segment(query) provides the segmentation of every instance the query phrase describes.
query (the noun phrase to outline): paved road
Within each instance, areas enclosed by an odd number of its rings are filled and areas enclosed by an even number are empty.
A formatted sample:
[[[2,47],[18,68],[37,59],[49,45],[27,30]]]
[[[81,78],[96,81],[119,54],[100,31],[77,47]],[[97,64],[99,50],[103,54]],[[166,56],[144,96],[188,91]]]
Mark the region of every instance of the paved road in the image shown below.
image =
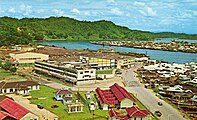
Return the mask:
[[[161,120],[184,120],[183,116],[174,108],[164,101],[155,96],[153,92],[152,91],[145,88],[140,84],[138,78],[136,78],[136,73],[134,71],[141,66],[140,64],[136,64],[134,68],[124,71],[122,76],[125,81],[127,87],[125,88],[130,92],[135,94],[133,95],[137,95],[137,97],[153,114],[154,112],[154,111],[158,110],[162,113]],[[164,104],[161,106],[158,105],[158,101],[160,101]]]

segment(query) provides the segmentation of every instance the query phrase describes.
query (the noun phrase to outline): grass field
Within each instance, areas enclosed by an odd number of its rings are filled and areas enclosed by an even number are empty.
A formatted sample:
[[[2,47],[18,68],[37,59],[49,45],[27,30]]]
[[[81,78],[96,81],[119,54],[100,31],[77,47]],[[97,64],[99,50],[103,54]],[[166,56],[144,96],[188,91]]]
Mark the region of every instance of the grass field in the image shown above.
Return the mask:
[[[97,69],[96,74],[112,74],[112,70],[98,70]]]
[[[84,120],[91,120],[92,118],[92,112],[91,114],[87,105],[84,106],[84,112],[82,113],[71,113],[69,114],[65,111],[66,107],[66,106],[61,103],[61,102],[53,100],[53,98],[54,94],[53,94],[56,90],[46,86],[40,86],[40,90],[38,91],[31,91],[30,94],[34,99],[31,100],[31,103],[35,104],[42,103],[42,104],[44,107],[46,109],[50,111],[59,116],[60,120],[66,120],[64,119],[73,120],[81,120],[82,117],[83,119]],[[106,120],[106,116],[108,116],[108,111],[104,111],[96,109],[94,113],[95,113],[94,118],[96,120]],[[51,108],[52,105],[57,105],[60,107],[56,108]],[[80,92],[80,94],[84,94],[83,93],[85,94],[85,92]],[[43,98],[41,99],[36,99],[38,98]],[[83,96],[85,95],[81,95]]]
[[[6,71],[0,68],[0,81],[9,81],[7,82],[11,81],[9,82],[14,81],[19,81],[26,80],[26,79],[20,76],[14,74],[8,71]]]

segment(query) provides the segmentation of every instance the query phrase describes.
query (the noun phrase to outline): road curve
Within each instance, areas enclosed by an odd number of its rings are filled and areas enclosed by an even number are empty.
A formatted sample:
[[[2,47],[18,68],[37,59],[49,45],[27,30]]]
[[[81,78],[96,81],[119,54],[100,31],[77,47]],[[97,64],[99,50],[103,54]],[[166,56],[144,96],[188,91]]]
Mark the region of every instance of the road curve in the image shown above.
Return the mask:
[[[136,83],[131,87],[126,87],[127,90],[135,95],[137,95],[137,98],[153,113],[157,110],[159,110],[162,114],[163,115],[159,118],[162,120],[185,120],[179,111],[164,101],[155,96],[155,94],[150,90],[145,88],[141,85],[140,84],[138,78],[136,77],[136,73],[134,71],[141,66],[140,64],[136,64],[133,68],[128,70],[124,71],[122,76],[126,83],[131,86],[131,84],[134,83]],[[162,107],[161,105],[160,107],[158,104],[159,101],[163,103]],[[138,83],[138,85],[135,84]],[[130,84],[128,83],[132,83]]]

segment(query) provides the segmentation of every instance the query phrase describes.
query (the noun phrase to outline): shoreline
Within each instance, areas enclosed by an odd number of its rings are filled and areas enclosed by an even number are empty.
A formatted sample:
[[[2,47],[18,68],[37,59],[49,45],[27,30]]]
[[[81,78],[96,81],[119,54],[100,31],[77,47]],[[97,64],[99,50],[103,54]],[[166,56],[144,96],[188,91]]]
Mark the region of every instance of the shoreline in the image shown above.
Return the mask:
[[[93,42],[89,42],[92,44],[98,45],[111,46],[124,47],[129,48],[142,49],[155,50],[167,51],[172,52],[179,52],[186,53],[197,54],[197,53],[195,50],[194,52],[188,51],[174,50],[161,49],[153,48],[139,47],[132,46],[122,45],[115,45],[108,43],[110,44],[105,43]]]

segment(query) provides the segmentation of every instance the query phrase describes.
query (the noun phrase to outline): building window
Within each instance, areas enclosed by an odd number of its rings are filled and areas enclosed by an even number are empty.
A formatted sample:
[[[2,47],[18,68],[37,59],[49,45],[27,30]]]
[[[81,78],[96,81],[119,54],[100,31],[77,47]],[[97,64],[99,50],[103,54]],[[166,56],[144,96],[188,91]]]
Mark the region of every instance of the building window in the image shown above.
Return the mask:
[[[13,89],[10,89],[10,92],[13,92]]]
[[[6,93],[7,92],[5,88],[4,93]]]
[[[85,73],[89,73],[89,71],[85,71]]]
[[[93,73],[93,71],[90,72]]]
[[[80,72],[80,74],[83,74],[83,72]]]

